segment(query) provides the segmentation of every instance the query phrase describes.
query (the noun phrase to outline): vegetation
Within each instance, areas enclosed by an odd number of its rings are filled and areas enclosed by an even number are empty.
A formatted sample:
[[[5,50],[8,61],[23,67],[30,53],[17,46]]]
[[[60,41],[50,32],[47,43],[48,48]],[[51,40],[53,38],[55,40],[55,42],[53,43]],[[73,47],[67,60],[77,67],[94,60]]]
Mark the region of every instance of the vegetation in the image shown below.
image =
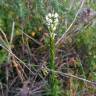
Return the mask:
[[[0,96],[95,96],[96,94],[96,34],[96,0],[0,0]]]

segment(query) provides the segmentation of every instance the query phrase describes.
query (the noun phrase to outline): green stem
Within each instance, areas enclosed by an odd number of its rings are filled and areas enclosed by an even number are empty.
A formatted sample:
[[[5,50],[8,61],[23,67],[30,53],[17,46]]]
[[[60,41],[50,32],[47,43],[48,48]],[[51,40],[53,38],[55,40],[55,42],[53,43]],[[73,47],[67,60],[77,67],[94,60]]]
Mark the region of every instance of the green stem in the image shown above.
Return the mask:
[[[59,87],[58,83],[57,74],[52,71],[49,78],[51,80],[49,80],[51,92],[50,96],[59,96]],[[55,48],[54,37],[54,33],[53,35],[50,31],[51,36],[50,34],[50,61],[49,68],[52,70],[56,70],[55,57]]]

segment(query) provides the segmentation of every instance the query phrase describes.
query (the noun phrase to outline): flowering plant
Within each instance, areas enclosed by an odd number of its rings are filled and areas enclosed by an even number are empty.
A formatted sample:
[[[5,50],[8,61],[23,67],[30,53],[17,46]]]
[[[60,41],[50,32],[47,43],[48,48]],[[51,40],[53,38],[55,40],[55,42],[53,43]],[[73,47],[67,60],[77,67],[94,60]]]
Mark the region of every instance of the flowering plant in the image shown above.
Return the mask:
[[[58,19],[59,15],[58,14],[53,12],[54,13],[48,13],[48,15],[46,15],[46,22],[48,29],[50,33],[49,32],[50,44],[49,42],[50,46],[50,61],[49,66],[50,70],[54,70],[50,72],[52,73],[50,75],[49,79],[50,77],[49,83],[51,91],[50,95],[51,93],[51,96],[59,96],[60,91],[59,88],[58,82],[59,84],[59,82],[57,78],[57,75],[54,71],[56,70],[55,57],[55,41],[54,43],[55,39],[54,40],[56,33],[55,35],[55,31],[59,21]]]

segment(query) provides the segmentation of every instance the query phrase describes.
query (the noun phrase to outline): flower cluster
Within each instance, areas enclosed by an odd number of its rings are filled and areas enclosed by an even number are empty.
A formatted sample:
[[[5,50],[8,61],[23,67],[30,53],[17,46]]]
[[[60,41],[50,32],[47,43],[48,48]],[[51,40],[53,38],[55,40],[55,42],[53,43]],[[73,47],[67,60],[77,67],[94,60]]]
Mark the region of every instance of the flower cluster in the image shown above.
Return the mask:
[[[48,28],[54,31],[55,31],[59,21],[58,18],[59,17],[58,13],[53,13],[55,12],[51,13],[48,13],[46,16],[46,20]]]

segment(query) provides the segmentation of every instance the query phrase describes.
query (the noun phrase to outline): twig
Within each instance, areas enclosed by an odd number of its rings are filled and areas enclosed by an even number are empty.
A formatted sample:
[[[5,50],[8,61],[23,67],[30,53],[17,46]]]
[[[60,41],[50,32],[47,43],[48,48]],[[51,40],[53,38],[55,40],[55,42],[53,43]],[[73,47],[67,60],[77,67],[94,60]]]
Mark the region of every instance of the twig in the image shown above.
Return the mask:
[[[37,44],[41,46],[41,43],[36,40],[27,34],[21,30],[23,34],[32,40]]]
[[[25,66],[28,70],[34,74],[31,70],[32,69],[29,69],[27,65],[20,59],[11,51],[7,48],[5,46],[1,45],[0,46],[2,46],[2,48],[3,48],[7,51],[12,55]]]
[[[71,74],[67,73],[64,73],[60,71],[55,71],[47,68],[48,71],[52,71],[59,74],[63,76],[76,78],[77,79],[88,83],[96,85],[96,83],[92,81],[86,79],[73,75],[70,73]]]
[[[58,45],[61,40],[66,37],[67,32],[69,31],[75,22],[78,15],[85,2],[85,0],[83,0],[79,9],[76,14],[74,19],[68,28],[61,37],[56,43],[55,45]]]

